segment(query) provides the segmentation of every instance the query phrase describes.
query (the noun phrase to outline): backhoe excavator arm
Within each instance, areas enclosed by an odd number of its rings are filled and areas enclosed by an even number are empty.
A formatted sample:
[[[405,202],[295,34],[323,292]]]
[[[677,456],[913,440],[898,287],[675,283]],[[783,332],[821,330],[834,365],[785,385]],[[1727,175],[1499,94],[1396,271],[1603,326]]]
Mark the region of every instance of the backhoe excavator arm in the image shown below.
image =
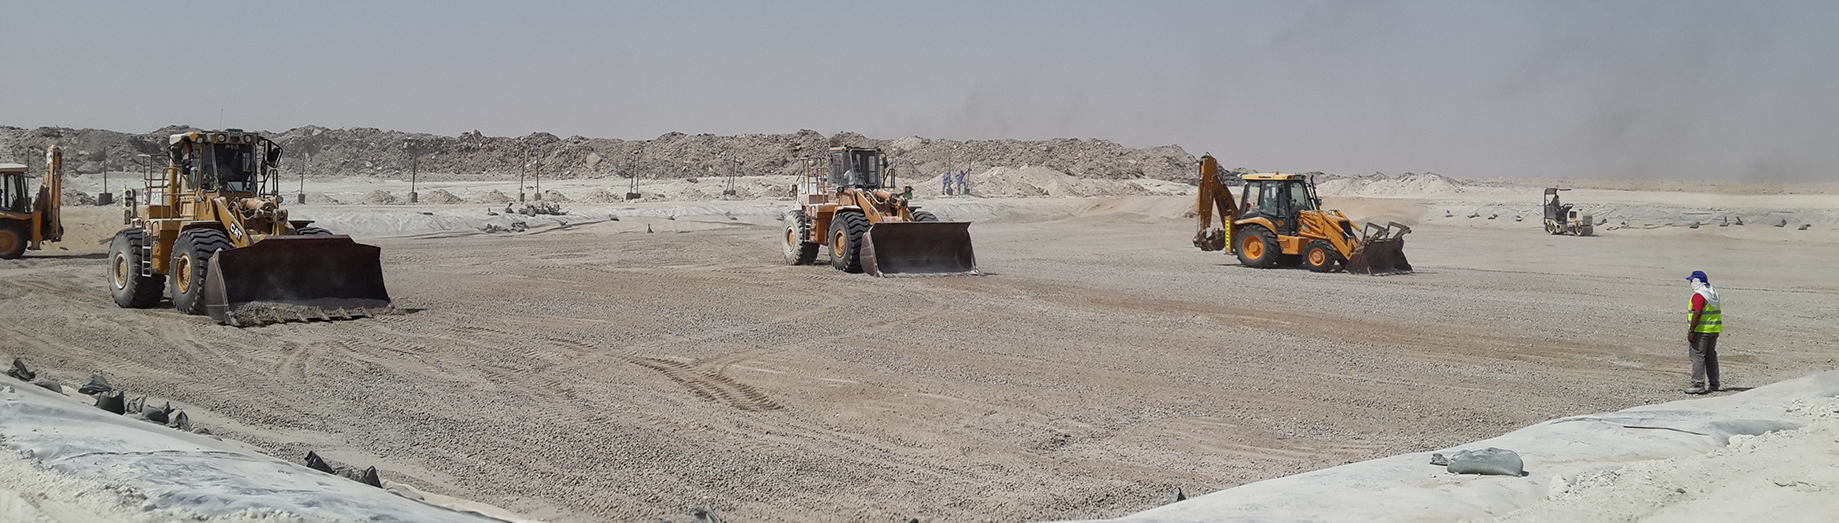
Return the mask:
[[[1194,242],[1195,246],[1205,251],[1220,250],[1230,244],[1231,226],[1237,217],[1238,209],[1230,190],[1220,179],[1218,163],[1212,155],[1203,155],[1200,165],[1200,179],[1197,204],[1198,228]],[[1215,229],[1212,224],[1214,211],[1217,211],[1221,222],[1221,228]]]
[[[63,231],[61,220],[62,168],[63,158],[61,148],[52,145],[46,152],[46,174],[42,181],[41,191],[34,210],[35,225],[31,242],[32,248],[39,248],[42,242],[60,242]]]

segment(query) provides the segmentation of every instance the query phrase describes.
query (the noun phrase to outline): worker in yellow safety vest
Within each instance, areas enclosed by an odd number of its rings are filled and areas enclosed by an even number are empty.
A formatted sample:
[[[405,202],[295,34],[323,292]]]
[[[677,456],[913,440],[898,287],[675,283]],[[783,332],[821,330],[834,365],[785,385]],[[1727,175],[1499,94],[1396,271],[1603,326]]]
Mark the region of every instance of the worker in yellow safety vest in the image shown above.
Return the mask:
[[[1705,272],[1695,271],[1687,278],[1693,290],[1689,312],[1690,321],[1688,334],[1689,352],[1692,364],[1691,387],[1685,390],[1686,394],[1704,394],[1720,390],[1719,373],[1716,352],[1717,340],[1722,331],[1721,309],[1718,294],[1709,282]]]

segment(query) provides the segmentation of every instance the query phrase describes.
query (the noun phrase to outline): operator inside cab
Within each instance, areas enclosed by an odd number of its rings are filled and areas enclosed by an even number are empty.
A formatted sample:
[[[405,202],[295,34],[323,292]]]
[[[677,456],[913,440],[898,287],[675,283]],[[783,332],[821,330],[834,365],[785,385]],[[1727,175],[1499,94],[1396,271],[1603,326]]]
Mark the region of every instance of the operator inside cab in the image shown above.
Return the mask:
[[[831,184],[839,188],[846,187],[879,188],[881,179],[881,167],[873,150],[846,150],[843,155],[833,156]]]
[[[190,187],[209,192],[254,192],[254,181],[257,170],[253,144],[199,144],[188,141],[180,148],[178,164],[182,175]]]

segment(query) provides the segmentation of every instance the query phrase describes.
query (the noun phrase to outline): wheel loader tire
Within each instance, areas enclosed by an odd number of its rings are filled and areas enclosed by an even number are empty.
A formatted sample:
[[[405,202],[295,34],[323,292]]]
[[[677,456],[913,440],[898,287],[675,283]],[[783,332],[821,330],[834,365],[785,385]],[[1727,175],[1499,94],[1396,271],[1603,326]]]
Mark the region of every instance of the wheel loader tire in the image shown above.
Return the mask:
[[[859,273],[863,271],[860,259],[860,254],[864,235],[872,225],[865,216],[858,212],[838,212],[832,220],[829,236],[831,247],[831,263],[836,269],[851,273]]]
[[[313,227],[309,226],[298,228],[296,231],[298,235],[329,236],[334,235],[333,233],[326,229],[318,227]]]
[[[1243,266],[1258,268],[1269,268],[1275,266],[1278,258],[1281,254],[1274,236],[1270,231],[1258,226],[1250,226],[1241,230],[1234,236],[1239,243],[1237,247],[1237,255]]]
[[[171,298],[176,309],[186,314],[201,315],[206,313],[203,292],[210,259],[220,249],[225,250],[234,248],[224,232],[213,229],[191,229],[181,233],[175,243],[173,258],[168,270],[172,277]]]
[[[111,244],[109,255],[109,278],[111,295],[117,305],[123,308],[151,308],[160,302],[166,277],[162,274],[142,276],[140,270],[142,260],[143,230],[136,228],[130,228],[118,232]]]
[[[928,211],[913,211],[912,214],[914,222],[934,222],[939,221],[937,217]]]
[[[1313,272],[1323,273],[1332,271],[1337,263],[1337,256],[1331,245],[1326,240],[1314,240],[1305,247],[1303,258],[1303,266]]]
[[[815,263],[820,245],[809,241],[811,224],[806,218],[803,210],[796,210],[787,214],[785,220],[785,235],[783,248],[786,262],[790,265],[809,265]]]
[[[23,222],[8,220],[0,220],[0,259],[16,259],[22,256],[29,242],[28,228]]]

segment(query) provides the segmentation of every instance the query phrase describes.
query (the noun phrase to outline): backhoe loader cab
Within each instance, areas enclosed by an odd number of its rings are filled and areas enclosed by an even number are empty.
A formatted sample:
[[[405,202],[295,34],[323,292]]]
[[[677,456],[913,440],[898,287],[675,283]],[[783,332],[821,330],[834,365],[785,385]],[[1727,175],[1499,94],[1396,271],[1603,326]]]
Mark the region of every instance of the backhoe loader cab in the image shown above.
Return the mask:
[[[975,273],[975,261],[968,230],[969,222],[940,222],[933,214],[911,204],[909,194],[883,188],[896,186],[895,177],[882,150],[869,148],[833,147],[822,161],[828,167],[819,176],[816,172],[803,177],[798,185],[798,208],[786,213],[783,246],[786,263],[793,265],[814,264],[822,251],[827,251],[832,267],[850,273],[863,272],[877,276],[899,273]]]
[[[222,323],[245,325],[297,320],[345,318],[369,314],[371,308],[387,308],[390,302],[382,280],[379,249],[310,225],[311,220],[293,220],[282,206],[278,176],[282,147],[261,135],[228,128],[223,131],[198,131],[172,135],[168,144],[169,167],[147,178],[128,228],[118,232],[110,248],[109,282],[112,296],[120,307],[143,308],[156,306],[165,294],[182,313],[207,314]]]
[[[25,165],[9,163],[0,163],[0,212],[24,213],[30,210],[31,199],[26,190],[26,177],[27,169]]]
[[[27,177],[28,166],[17,164],[0,164],[0,259],[14,259],[22,257],[27,250],[42,250],[44,242],[60,242],[63,232],[61,223],[62,157],[61,149],[53,145],[46,152],[46,172],[35,191],[31,190]]]
[[[1240,214],[1240,219],[1265,218],[1273,224],[1274,231],[1281,235],[1295,235],[1299,216],[1302,212],[1319,211],[1320,201],[1314,191],[1314,186],[1300,174],[1268,174],[1250,174],[1242,176],[1245,182],[1241,200],[1245,204]]]

